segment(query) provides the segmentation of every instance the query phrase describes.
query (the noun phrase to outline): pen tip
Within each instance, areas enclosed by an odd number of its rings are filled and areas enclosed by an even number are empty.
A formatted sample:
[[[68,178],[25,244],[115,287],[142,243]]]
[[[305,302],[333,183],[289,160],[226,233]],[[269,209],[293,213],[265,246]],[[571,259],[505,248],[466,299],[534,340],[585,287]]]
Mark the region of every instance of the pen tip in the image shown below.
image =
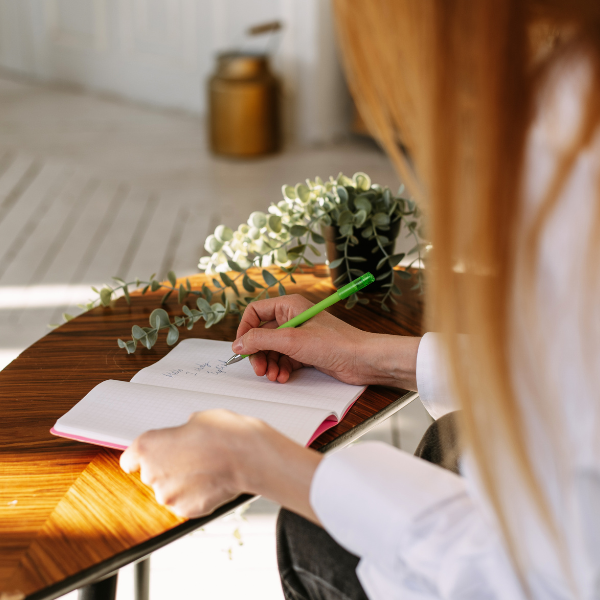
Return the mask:
[[[228,366],[237,362],[241,360],[241,355],[237,354],[233,356],[226,362],[225,366]]]

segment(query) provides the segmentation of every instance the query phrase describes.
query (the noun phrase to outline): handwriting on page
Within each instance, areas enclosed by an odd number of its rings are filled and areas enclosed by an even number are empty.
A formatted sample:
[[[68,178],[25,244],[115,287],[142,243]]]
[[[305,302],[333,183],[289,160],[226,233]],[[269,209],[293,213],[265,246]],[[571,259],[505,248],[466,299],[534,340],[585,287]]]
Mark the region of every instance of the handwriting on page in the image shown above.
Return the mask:
[[[180,376],[198,376],[199,374],[217,376],[225,372],[226,365],[226,361],[220,360],[214,360],[216,361],[200,362],[196,363],[193,367],[184,369],[178,368],[162,373],[163,376],[170,378],[174,378]]]

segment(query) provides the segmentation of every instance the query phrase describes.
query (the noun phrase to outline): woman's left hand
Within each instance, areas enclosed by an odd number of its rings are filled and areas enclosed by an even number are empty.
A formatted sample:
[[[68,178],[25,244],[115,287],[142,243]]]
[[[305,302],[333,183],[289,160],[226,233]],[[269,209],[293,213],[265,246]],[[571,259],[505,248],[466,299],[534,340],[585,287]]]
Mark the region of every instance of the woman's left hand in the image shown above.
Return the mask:
[[[317,452],[303,448],[259,420],[223,410],[212,410],[193,414],[185,425],[147,432],[138,437],[122,455],[120,461],[122,469],[129,473],[140,471],[141,481],[153,488],[157,501],[179,516],[190,518],[206,515],[244,492],[264,495],[316,522],[316,518],[308,501],[311,480],[321,457]]]

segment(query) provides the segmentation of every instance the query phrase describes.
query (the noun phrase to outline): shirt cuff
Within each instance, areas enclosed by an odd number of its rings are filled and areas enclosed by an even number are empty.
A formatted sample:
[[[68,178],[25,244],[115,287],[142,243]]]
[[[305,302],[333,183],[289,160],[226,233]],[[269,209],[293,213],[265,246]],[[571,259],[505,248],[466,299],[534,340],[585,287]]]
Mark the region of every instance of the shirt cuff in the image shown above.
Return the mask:
[[[431,333],[426,333],[422,338],[418,348],[416,373],[418,393],[423,405],[431,416],[436,419],[459,408],[458,404],[451,390],[449,373],[446,362],[442,355],[441,340],[439,334]]]
[[[374,560],[383,567],[393,568],[398,546],[402,536],[418,516],[431,510],[438,504],[456,495],[465,493],[464,480],[453,473],[381,442],[366,442],[356,444],[326,456],[321,462],[313,478],[310,493],[311,505],[323,526],[338,543],[357,556]]]

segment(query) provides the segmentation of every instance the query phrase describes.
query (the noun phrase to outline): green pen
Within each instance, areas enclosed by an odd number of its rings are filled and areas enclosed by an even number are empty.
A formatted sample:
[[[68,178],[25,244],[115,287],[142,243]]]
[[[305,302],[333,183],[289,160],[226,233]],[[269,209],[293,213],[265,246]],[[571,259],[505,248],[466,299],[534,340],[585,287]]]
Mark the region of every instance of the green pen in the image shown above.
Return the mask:
[[[344,286],[330,296],[278,327],[277,329],[295,327],[299,326],[325,309],[331,306],[341,300],[345,299],[367,286],[375,280],[374,276],[369,271],[355,280]],[[226,366],[236,363],[249,356],[236,354],[227,361]]]

